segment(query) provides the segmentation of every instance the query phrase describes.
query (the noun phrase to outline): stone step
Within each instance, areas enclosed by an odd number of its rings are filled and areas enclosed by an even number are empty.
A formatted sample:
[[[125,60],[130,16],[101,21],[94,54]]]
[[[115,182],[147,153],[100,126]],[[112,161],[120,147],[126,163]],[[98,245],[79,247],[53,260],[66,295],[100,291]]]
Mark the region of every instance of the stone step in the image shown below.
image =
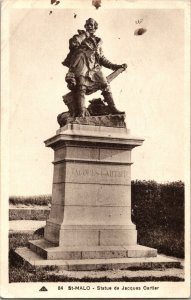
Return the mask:
[[[110,258],[143,257],[157,257],[157,250],[152,248],[146,247],[141,245],[123,246],[57,246],[43,239],[40,240],[35,240],[29,241],[29,245],[30,249],[40,255],[44,258],[53,260],[58,259],[70,260],[77,259],[106,259]]]
[[[39,255],[30,249],[26,247],[24,248],[16,248],[15,253],[31,266],[39,267],[56,266],[59,270],[76,271],[104,270],[119,270],[121,269],[126,270],[130,270],[134,269],[139,270],[149,269],[153,270],[159,268],[181,268],[181,262],[176,259],[162,255],[157,255],[157,257],[150,257],[118,258],[96,259],[84,259],[66,260],[58,259],[56,260],[44,259]]]

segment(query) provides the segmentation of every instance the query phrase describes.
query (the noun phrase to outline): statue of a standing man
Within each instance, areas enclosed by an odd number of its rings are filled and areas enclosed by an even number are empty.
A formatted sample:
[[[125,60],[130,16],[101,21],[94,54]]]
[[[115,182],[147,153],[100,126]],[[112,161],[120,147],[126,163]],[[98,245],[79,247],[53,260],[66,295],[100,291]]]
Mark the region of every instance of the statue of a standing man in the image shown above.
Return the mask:
[[[121,65],[113,64],[108,60],[104,56],[101,48],[102,42],[101,38],[95,36],[95,32],[98,27],[98,23],[94,19],[90,18],[86,20],[85,27],[86,31],[82,30],[78,30],[78,34],[74,35],[69,41],[69,47],[70,51],[66,58],[62,64],[68,67],[69,71],[66,76],[66,81],[70,90],[74,91],[75,95],[75,102],[76,110],[75,116],[80,116],[84,117],[87,111],[85,107],[85,95],[90,94],[98,90],[101,90],[104,97],[104,100],[108,105],[112,114],[122,114],[115,106],[110,87],[108,83],[106,78],[102,72],[102,66],[103,66],[112,70],[116,70],[120,68],[127,68],[126,64]]]

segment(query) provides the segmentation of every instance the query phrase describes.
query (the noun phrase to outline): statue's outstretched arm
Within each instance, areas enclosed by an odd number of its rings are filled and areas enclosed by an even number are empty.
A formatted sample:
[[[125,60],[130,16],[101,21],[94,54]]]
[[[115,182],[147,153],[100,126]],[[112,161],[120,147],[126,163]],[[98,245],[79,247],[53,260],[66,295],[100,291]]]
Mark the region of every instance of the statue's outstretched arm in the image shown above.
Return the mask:
[[[122,66],[120,65],[114,64],[109,61],[104,55],[102,55],[99,60],[100,64],[101,65],[107,68],[112,70],[116,70]]]
[[[100,49],[100,53],[99,60],[100,65],[104,66],[105,67],[115,71],[116,70],[124,66],[125,65],[120,65],[111,63],[103,54],[102,49]]]

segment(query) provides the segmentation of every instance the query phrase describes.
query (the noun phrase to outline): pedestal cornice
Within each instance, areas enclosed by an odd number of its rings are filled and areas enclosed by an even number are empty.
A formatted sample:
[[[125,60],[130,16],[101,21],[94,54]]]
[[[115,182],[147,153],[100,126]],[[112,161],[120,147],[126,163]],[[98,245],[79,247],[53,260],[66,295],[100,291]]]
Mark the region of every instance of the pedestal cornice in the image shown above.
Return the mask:
[[[115,128],[99,126],[80,125],[76,124],[69,124],[57,130],[57,135],[50,138],[45,141],[45,146],[53,148],[58,148],[64,144],[69,145],[81,145],[85,144],[86,146],[95,144],[95,148],[100,144],[104,144],[110,148],[113,144],[118,145],[118,149],[132,149],[143,144],[144,139],[138,137],[132,136],[127,128]]]

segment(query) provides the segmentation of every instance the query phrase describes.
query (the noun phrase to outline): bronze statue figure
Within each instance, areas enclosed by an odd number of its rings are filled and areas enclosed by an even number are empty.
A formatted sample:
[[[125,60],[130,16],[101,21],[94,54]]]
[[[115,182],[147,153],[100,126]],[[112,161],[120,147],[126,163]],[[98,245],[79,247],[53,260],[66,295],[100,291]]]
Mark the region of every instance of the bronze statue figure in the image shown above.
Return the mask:
[[[65,66],[69,68],[66,78],[67,86],[72,91],[63,97],[65,103],[69,109],[69,113],[71,117],[83,117],[92,115],[92,111],[87,109],[85,106],[85,96],[93,93],[100,89],[106,103],[107,103],[108,113],[113,114],[122,114],[125,112],[120,112],[116,107],[114,102],[109,83],[110,81],[127,68],[126,64],[119,65],[113,64],[104,57],[101,46],[102,44],[102,39],[96,36],[95,32],[98,27],[98,23],[90,17],[86,22],[84,26],[86,30],[78,30],[78,34],[74,35],[69,41],[69,47],[70,51],[66,58],[62,63]],[[102,66],[115,71],[106,78],[102,72]]]

